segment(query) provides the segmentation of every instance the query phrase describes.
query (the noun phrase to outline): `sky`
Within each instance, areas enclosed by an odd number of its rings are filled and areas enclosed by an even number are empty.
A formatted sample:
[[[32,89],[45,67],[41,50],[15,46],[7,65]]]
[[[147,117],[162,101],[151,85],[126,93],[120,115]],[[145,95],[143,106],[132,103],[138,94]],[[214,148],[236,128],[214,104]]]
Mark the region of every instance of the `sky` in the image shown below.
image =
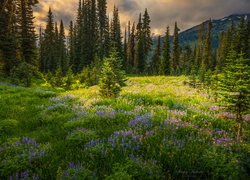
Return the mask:
[[[147,8],[152,21],[151,24],[152,33],[156,35],[162,35],[165,30],[167,25],[173,28],[175,20],[176,22],[177,20],[179,28],[183,31],[211,18],[214,19],[219,19],[232,14],[250,13],[250,0],[107,0],[108,4],[108,13],[111,17],[114,4],[119,8],[122,27],[123,30],[129,20],[132,22],[137,22],[138,20],[139,13],[145,11],[145,8]],[[68,25],[70,20],[74,21],[76,16],[76,12],[78,5],[79,0],[40,0],[39,4],[35,9],[34,14],[35,18],[36,16],[35,23],[38,28],[40,26],[45,27],[46,22],[46,18],[49,7],[51,7],[55,17],[55,20],[59,22],[61,18],[65,23],[66,29]]]

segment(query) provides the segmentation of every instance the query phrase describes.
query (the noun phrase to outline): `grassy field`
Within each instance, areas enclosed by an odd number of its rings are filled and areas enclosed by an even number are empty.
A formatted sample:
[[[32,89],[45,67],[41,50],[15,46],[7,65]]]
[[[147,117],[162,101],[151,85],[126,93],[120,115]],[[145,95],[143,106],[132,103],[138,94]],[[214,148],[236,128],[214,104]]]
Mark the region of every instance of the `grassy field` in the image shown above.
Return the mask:
[[[232,115],[216,104],[213,99],[206,91],[195,89],[185,85],[186,77],[130,77],[120,96],[116,99],[103,99],[99,96],[97,87],[68,91],[41,86],[39,87],[25,88],[13,86],[0,82],[0,179],[84,179],[210,179],[245,179],[249,178],[250,159],[249,130],[248,116],[245,117],[245,142],[235,143],[235,129],[236,125]]]

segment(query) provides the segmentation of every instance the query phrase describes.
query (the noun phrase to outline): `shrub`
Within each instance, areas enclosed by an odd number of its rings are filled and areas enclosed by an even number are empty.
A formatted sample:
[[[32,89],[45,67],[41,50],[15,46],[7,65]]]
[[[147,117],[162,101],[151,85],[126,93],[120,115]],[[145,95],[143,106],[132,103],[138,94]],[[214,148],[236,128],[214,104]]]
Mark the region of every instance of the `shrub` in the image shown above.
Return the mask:
[[[122,87],[125,86],[125,74],[123,70],[121,68],[121,60],[119,57],[117,52],[115,51],[113,51],[110,56],[110,57],[105,59],[104,62],[102,69],[100,81],[99,82],[100,92],[103,97],[116,97],[118,96],[120,92]]]
[[[11,71],[11,79],[14,84],[23,86],[28,87],[32,86],[31,85],[33,75],[37,73],[36,72],[35,68],[31,65],[27,63],[23,62],[18,65],[19,66],[14,67]]]

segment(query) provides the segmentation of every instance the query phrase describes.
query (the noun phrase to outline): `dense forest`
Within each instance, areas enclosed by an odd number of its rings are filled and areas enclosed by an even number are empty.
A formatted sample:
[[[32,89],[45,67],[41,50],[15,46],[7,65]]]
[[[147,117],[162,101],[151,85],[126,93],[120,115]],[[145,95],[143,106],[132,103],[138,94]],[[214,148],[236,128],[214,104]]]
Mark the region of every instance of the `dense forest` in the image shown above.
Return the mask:
[[[65,27],[64,21],[56,22],[51,8],[48,9],[45,27],[37,30],[34,24],[35,18],[33,14],[34,7],[40,3],[36,0],[0,0],[0,93],[0,136],[0,178],[19,179],[88,179],[148,179],[176,179],[190,177],[202,178],[243,179],[249,177],[249,142],[250,86],[250,20],[242,16],[238,25],[232,21],[230,27],[219,35],[218,47],[214,48],[212,44],[213,19],[211,19],[199,25],[198,38],[195,45],[181,45],[179,37],[180,31],[177,21],[173,26],[173,34],[170,27],[167,23],[165,34],[152,37],[150,15],[148,9],[138,15],[138,22],[128,20],[125,27],[121,26],[119,7],[114,6],[112,16],[108,17],[107,0],[79,0],[75,21],[70,21],[69,27]],[[224,114],[216,113],[221,110]],[[40,109],[46,107],[45,111]]]

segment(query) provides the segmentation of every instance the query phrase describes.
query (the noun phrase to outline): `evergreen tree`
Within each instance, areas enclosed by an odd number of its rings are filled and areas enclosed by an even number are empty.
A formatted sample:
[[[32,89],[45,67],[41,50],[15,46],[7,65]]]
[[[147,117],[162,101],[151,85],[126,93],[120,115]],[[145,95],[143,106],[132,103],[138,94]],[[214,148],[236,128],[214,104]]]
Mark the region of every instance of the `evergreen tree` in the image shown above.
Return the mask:
[[[74,72],[79,72],[82,70],[83,66],[81,60],[82,62],[83,52],[83,32],[83,26],[84,16],[85,8],[85,4],[84,0],[79,0],[79,4],[78,5],[76,21],[74,31],[75,36],[74,41],[74,51],[75,49],[74,56],[74,65],[72,66],[74,70]]]
[[[247,23],[245,21],[244,17],[241,17],[240,23],[238,28],[236,38],[237,36],[236,41],[236,51],[237,53],[241,53],[241,52],[245,53],[245,55],[247,55],[246,52],[247,54],[248,48],[247,50],[248,46],[248,40]]]
[[[143,25],[142,23],[141,14],[139,15],[139,19],[136,29],[136,44],[135,57],[134,61],[135,59],[134,65],[136,74],[137,73],[144,73],[145,69],[145,61],[144,61],[145,59],[143,39],[143,32],[142,25]]]
[[[205,42],[205,23],[202,23],[199,28],[198,43],[196,57],[196,63],[197,71],[201,69],[200,68],[202,64],[202,59],[204,50]]]
[[[17,55],[18,54],[17,47],[17,36],[16,25],[15,6],[15,2],[13,1],[7,1],[5,5],[3,1],[0,1],[1,8],[0,13],[0,52],[2,60],[1,62],[0,60],[0,66],[2,66],[5,75],[9,76],[11,72],[11,69],[18,63],[18,59],[19,59]]]
[[[213,68],[213,63],[212,46],[211,38],[212,34],[212,23],[211,18],[208,23],[208,29],[206,37],[206,41],[205,45],[204,50],[202,61],[202,65],[204,66],[205,70],[206,71]]]
[[[76,72],[75,55],[75,38],[76,38],[75,36],[73,23],[71,20],[69,28],[69,40],[68,44],[69,54],[68,52],[69,56],[68,54],[69,62],[69,67],[71,67],[72,71],[75,72]]]
[[[242,53],[238,55],[237,54],[234,50],[231,50],[229,54],[224,68],[223,69],[223,75],[221,79],[220,80],[220,93],[222,96],[225,103],[225,104],[230,111],[236,114],[236,122],[237,120],[239,126],[238,129],[237,140],[240,141],[242,136],[242,127],[243,121],[242,117],[244,114],[249,112],[250,104],[250,66],[247,65],[247,59],[244,59],[244,55]]]
[[[172,74],[177,75],[181,72],[178,71],[180,71],[179,67],[180,53],[179,41],[179,37],[178,32],[179,34],[179,29],[177,25],[177,22],[175,22],[174,35],[173,47],[172,62]]]
[[[133,23],[130,35],[129,34],[128,47],[128,69],[129,67],[128,71],[131,72],[132,72],[135,66],[134,61],[135,63],[135,49],[136,45],[135,40],[135,23]]]
[[[62,19],[60,23],[59,40],[59,64],[62,70],[64,76],[65,74],[66,76],[66,73],[68,69],[68,63],[69,65],[66,55],[67,55],[66,52],[66,40],[64,27]]]
[[[124,62],[123,67],[125,67],[127,66],[127,58],[128,60],[127,53],[127,49],[128,51],[127,46],[127,28],[125,27],[124,39],[124,43],[123,47],[124,51],[123,53],[124,55],[124,59],[123,64]]]
[[[107,15],[107,1],[105,0],[97,0],[97,4],[98,18],[98,29],[99,31],[98,52],[99,50],[98,54],[101,60],[102,59],[108,56],[109,50],[109,45],[110,47],[109,40],[109,23]]]
[[[119,11],[118,8],[114,6],[113,17],[113,19],[111,23],[111,42],[112,48],[115,48],[116,49],[118,53],[120,58],[123,59],[123,49],[122,45],[121,28],[119,15]]]
[[[17,10],[16,8],[17,26],[18,37],[19,39],[21,52],[21,56],[22,60],[29,64],[36,66],[38,66],[37,55],[36,39],[34,23],[33,22],[33,18],[34,20],[32,5],[36,4],[35,3],[34,1],[22,0],[18,0],[19,1],[16,1]]]
[[[152,58],[152,72],[154,75],[158,75],[163,72],[160,72],[161,60],[161,36],[158,36],[158,42],[154,52],[154,54]]]
[[[107,97],[108,98],[113,97],[117,97],[119,94],[121,90],[121,89],[125,84],[125,75],[123,71],[122,72],[121,60],[118,53],[114,50],[113,49],[109,58],[105,58],[101,73],[101,77],[99,83],[100,92],[103,97]]]
[[[162,70],[161,70],[163,75],[168,75],[170,74],[171,66],[170,67],[171,63],[170,48],[170,32],[169,27],[168,25],[166,32],[164,42],[163,48],[162,61],[161,66]]]
[[[152,42],[151,33],[150,22],[151,22],[147,9],[145,9],[145,12],[143,16],[142,23],[142,29],[143,37],[142,41],[143,39],[144,52],[143,50],[144,54],[144,63],[147,64],[149,52],[151,51]]]
[[[57,64],[55,54],[55,40],[54,18],[51,9],[49,9],[46,28],[44,34],[44,49],[43,47],[44,52],[42,54],[45,56],[41,58],[42,63],[40,63],[44,65],[44,67],[41,67],[41,70],[45,72],[51,71],[53,72],[56,70],[57,66]]]

